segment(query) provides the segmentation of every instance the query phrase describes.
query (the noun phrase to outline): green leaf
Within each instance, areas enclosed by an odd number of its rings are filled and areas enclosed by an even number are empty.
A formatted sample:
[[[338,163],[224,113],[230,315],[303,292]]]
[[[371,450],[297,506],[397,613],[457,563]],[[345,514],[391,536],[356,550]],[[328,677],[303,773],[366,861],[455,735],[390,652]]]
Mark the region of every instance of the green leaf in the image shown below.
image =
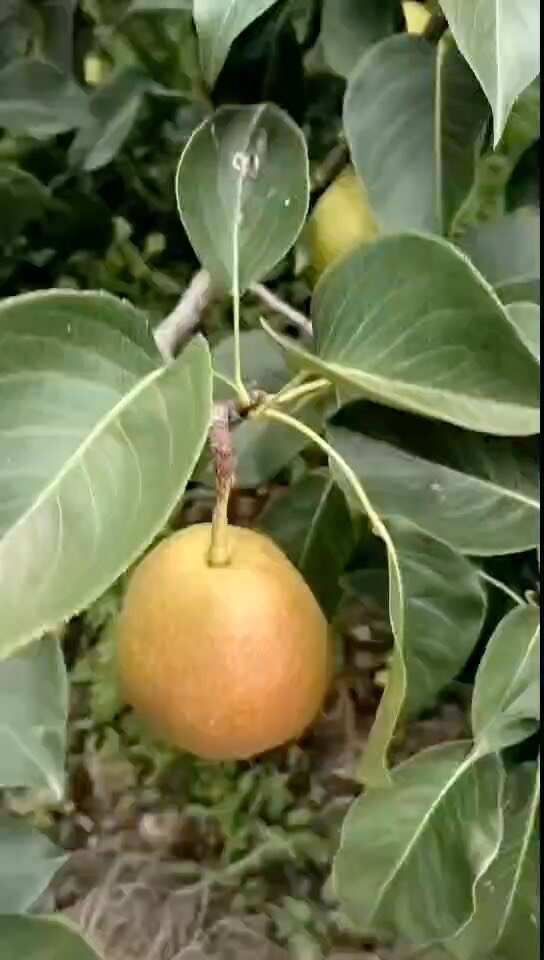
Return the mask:
[[[193,6],[193,0],[132,0],[127,10],[124,15],[126,17],[138,13],[165,13],[174,12],[191,11]]]
[[[535,0],[517,0],[507,3],[502,0],[479,0],[477,8],[463,0],[439,0],[460,50],[476,75],[491,105],[494,119],[494,147],[499,142],[509,114],[515,100],[540,72],[539,8]]]
[[[396,518],[388,520],[387,527],[391,542],[388,546],[389,614],[395,644],[387,681],[364,752],[359,773],[361,780],[372,787],[389,783],[387,755],[401,712],[413,715],[434,703],[438,692],[459,673],[473,650],[481,630],[485,611],[484,593],[475,569],[461,555],[423,534],[405,521]],[[358,589],[356,574],[350,575],[350,593]],[[333,469],[337,481],[348,495],[346,487],[339,474]],[[365,594],[366,584],[364,570],[361,596]]]
[[[72,72],[73,63],[74,31],[74,15],[78,0],[45,0],[40,6],[40,13],[43,23],[43,35],[42,44],[44,60],[54,65],[65,74]]]
[[[203,76],[210,88],[212,88],[225,62],[231,45],[240,33],[274,4],[277,0],[254,0],[250,3],[245,0],[231,0],[227,3],[222,0],[193,0],[193,15],[199,39],[200,59]]]
[[[516,328],[521,340],[534,357],[540,364],[540,306],[532,303],[517,302],[507,305],[507,312],[510,319]]]
[[[284,359],[284,354],[263,330],[250,330],[241,332],[240,339],[241,365],[244,373],[244,379],[248,388],[258,388],[269,393],[276,393],[289,380],[289,372]],[[234,337],[230,335],[221,340],[219,344],[212,350],[212,366],[216,379],[214,383],[214,398],[217,402],[235,397],[235,389],[231,379],[234,366]]]
[[[68,919],[62,916],[17,916],[10,915],[0,917],[0,949],[3,960],[100,960],[99,954]]]
[[[523,942],[523,960],[538,960],[538,930],[537,926],[538,904],[538,838],[537,819],[540,791],[539,767],[535,765],[523,765],[511,770],[507,779],[504,804],[504,835],[498,855],[476,888],[476,910],[468,925],[451,941],[447,943],[448,950],[459,960],[479,960],[484,957],[519,957],[519,943]],[[508,945],[513,939],[515,947],[514,953],[510,952]],[[521,920],[521,925],[515,928],[517,920]]]
[[[50,64],[38,60],[18,59],[8,64],[0,73],[0,125],[14,134],[23,134],[43,139],[71,130],[86,123],[88,119],[88,99],[84,92],[71,77],[67,76]]]
[[[343,495],[327,473],[315,472],[307,474],[276,499],[270,500],[258,520],[258,526],[275,540],[301,572],[313,591],[326,615],[330,617],[336,608],[340,593],[339,578],[355,545],[353,523]]]
[[[28,172],[6,164],[0,164],[0,208],[2,212],[2,222],[0,226],[0,244],[6,244],[16,239],[27,224],[43,217],[50,202],[49,192],[39,181]]]
[[[321,39],[325,59],[330,67],[339,74],[346,77],[350,74],[362,54],[371,46],[395,31],[399,15],[399,0],[368,0],[364,4],[357,0],[324,0],[322,16]]]
[[[326,271],[315,290],[312,309],[316,356],[310,353],[288,338],[275,333],[263,322],[264,328],[304,367],[318,371],[336,384],[346,400],[359,396],[478,431],[501,435],[531,435],[539,431],[539,366],[520,340],[500,302],[467,260],[449,243],[439,238],[410,233],[381,238],[368,246],[358,248]]]
[[[68,687],[65,664],[59,641],[50,636],[35,642],[22,651],[0,662],[0,787],[41,787],[47,785],[57,801],[63,797],[66,730],[68,706]]]
[[[22,913],[28,910],[48,885],[53,876],[67,858],[63,852],[48,840],[45,836],[25,822],[14,817],[0,814],[0,914]]]
[[[89,105],[90,113],[88,122],[81,127],[71,145],[69,152],[70,163],[87,171],[96,170],[108,164],[119,151],[132,129],[140,109],[144,93],[150,84],[149,79],[139,68],[127,67],[118,72],[108,83],[100,86],[90,99]]]
[[[502,301],[506,303],[522,300],[540,302],[540,259],[539,255],[540,233],[540,216],[537,210],[525,208],[506,215],[496,220],[475,226],[467,231],[459,241],[459,245],[469,257],[477,269],[495,288]]]
[[[238,280],[240,292],[253,282],[265,276],[285,254],[295,241],[305,220],[309,199],[308,158],[303,134],[284,111],[270,103],[245,107],[223,107],[200,125],[190,138],[181,156],[176,176],[176,190],[179,213],[198,257],[211,274],[218,286],[230,291]]]
[[[540,719],[540,620],[538,608],[526,605],[514,607],[501,621],[489,641],[477,671],[472,703],[472,728],[477,748],[480,752],[501,750],[527,738],[538,728]]]
[[[381,438],[336,427],[330,429],[331,442],[353,468],[378,512],[385,517],[400,515],[430,535],[464,553],[484,556],[520,552],[535,546],[539,535],[539,474],[535,445],[532,441],[490,437],[423,421],[393,412],[384,411],[380,426],[385,431],[390,424],[393,442],[384,442]],[[371,404],[361,410],[361,423],[370,426],[373,409]]]
[[[211,417],[211,370],[206,342],[197,337],[171,365],[163,366],[144,317],[127,304],[106,294],[51,291],[7,299],[0,306],[0,606],[1,656],[6,656],[91,603],[133,562],[161,529],[189,479],[203,445]]]
[[[344,105],[344,125],[354,164],[367,189],[370,204],[382,231],[387,232],[414,229],[446,234],[454,217],[472,188],[478,156],[488,116],[489,108],[474,76],[447,33],[435,47],[422,37],[407,35],[391,37],[374,46],[360,61],[350,77]]]
[[[344,822],[340,846],[334,862],[335,888],[342,907],[358,930],[381,937],[390,935],[413,946],[423,946],[434,940],[454,935],[472,914],[474,889],[496,855],[502,838],[502,818],[501,803],[503,773],[499,758],[492,756],[476,761],[466,756],[467,744],[447,743],[421,752],[393,770],[393,787],[368,790],[354,803]]]

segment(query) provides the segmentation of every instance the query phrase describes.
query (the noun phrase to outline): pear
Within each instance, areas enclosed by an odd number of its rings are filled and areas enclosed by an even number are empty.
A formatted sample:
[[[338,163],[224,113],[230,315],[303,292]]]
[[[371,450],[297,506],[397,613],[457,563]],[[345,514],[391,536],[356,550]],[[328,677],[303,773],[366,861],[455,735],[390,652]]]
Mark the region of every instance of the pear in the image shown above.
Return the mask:
[[[361,243],[373,241],[377,236],[378,230],[375,218],[370,206],[364,185],[351,166],[347,166],[338,176],[317,201],[305,229],[304,240],[313,272],[317,278],[330,265],[348,253]]]
[[[272,540],[250,529],[228,526],[229,559],[223,567],[209,564],[211,524],[199,524],[186,528],[163,541],[146,556],[132,575],[118,622],[118,662],[121,687],[125,697],[158,734],[177,747],[207,759],[221,760],[247,758],[299,737],[316,716],[323,701],[331,675],[332,660],[328,624],[304,579]]]

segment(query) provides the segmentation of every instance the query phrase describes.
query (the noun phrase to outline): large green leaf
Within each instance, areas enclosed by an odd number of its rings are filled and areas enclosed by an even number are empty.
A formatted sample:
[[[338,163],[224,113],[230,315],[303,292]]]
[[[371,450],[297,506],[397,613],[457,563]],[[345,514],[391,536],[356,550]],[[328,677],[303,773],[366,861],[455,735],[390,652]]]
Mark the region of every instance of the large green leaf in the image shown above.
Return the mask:
[[[212,88],[220,72],[232,44],[238,35],[256,19],[273,5],[277,0],[238,0],[194,0],[193,13],[199,40],[200,58],[203,75],[208,85]]]
[[[70,147],[69,158],[71,163],[87,171],[96,170],[108,164],[117,153],[130,133],[139,112],[145,90],[151,85],[149,79],[139,68],[127,67],[122,70],[107,83],[99,87],[90,99],[89,106],[90,115],[87,123],[79,130]]]
[[[63,796],[66,729],[68,705],[68,686],[65,665],[60,643],[52,637],[46,637],[35,642],[20,652],[0,662],[0,787],[42,787],[46,784],[58,801]]]
[[[293,341],[263,326],[304,367],[316,370],[334,382],[346,399],[361,396],[481,432],[503,435],[532,435],[539,430],[539,366],[516,333],[503,306],[469,262],[448,242],[435,237],[409,233],[379,239],[369,246],[359,248],[326,271],[313,293],[312,314],[316,349],[313,355]]]
[[[28,910],[48,885],[51,879],[66,859],[66,855],[43,835],[24,821],[4,814],[0,814],[0,914],[22,913]]]
[[[223,107],[202,123],[192,135],[181,156],[176,177],[176,194],[181,218],[196,252],[218,286],[230,291],[238,281],[240,292],[251,283],[265,276],[293,244],[305,220],[309,200],[308,157],[302,132],[284,111],[270,103],[245,107]]]
[[[421,37],[407,35],[391,37],[374,46],[359,62],[350,77],[344,105],[344,124],[354,164],[366,187],[370,203],[383,232],[392,232],[407,229],[417,229],[446,234],[454,217],[469,193],[474,181],[476,162],[488,117],[488,106],[475,77],[447,33],[436,47]]]
[[[505,215],[499,219],[475,226],[466,232],[459,241],[459,245],[465,252],[479,271],[495,288],[500,298],[506,303],[522,300],[540,302],[540,215],[538,210],[526,208]]]
[[[391,542],[388,547],[389,615],[395,644],[387,681],[363,755],[359,775],[364,782],[372,786],[379,786],[389,781],[387,754],[401,713],[414,715],[435,702],[437,693],[460,672],[473,650],[482,628],[485,609],[484,594],[476,572],[469,562],[450,548],[430,538],[402,520],[390,518],[387,525]],[[359,588],[357,574],[351,574],[349,581],[350,593],[357,592]],[[366,589],[366,578],[363,570],[362,598]]]
[[[163,367],[144,317],[127,304],[105,294],[52,291],[7,299],[0,306],[0,651],[4,657],[84,607],[103,592],[145,548],[163,525],[183,490],[203,446],[211,415],[211,372],[209,352],[202,338],[195,339],[174,363]]]
[[[18,59],[7,65],[0,73],[0,126],[15,134],[24,134],[44,139],[80,126],[86,122],[89,116],[87,96],[71,77],[67,76],[52,65],[38,60]]]
[[[2,221],[0,225],[0,244],[8,243],[16,239],[27,224],[43,217],[50,202],[49,192],[40,182],[28,172],[7,164],[0,164],[0,209],[2,213]]]
[[[481,751],[497,751],[523,740],[535,732],[540,723],[540,618],[538,608],[526,605],[514,607],[499,624],[488,643],[476,675],[472,704],[472,728],[477,747]]]
[[[535,445],[532,441],[490,437],[438,424],[432,424],[394,412],[385,411],[381,424],[392,428],[393,442],[338,427],[330,428],[331,442],[355,471],[378,512],[385,517],[399,515],[412,522],[425,532],[464,553],[480,555],[492,555],[518,552],[535,546],[539,536],[539,474]],[[361,424],[370,423],[373,406],[361,409]]]
[[[499,142],[510,111],[516,99],[540,71],[539,7],[535,0],[480,0],[476,3],[468,3],[464,0],[439,0],[460,50],[477,76],[493,110],[494,122],[494,146]]]
[[[533,303],[517,302],[507,305],[507,312],[510,319],[516,328],[521,340],[540,364],[540,306]]]
[[[299,569],[312,589],[327,616],[331,616],[338,602],[340,590],[339,578],[354,547],[354,530],[352,520],[343,495],[328,474],[318,471],[305,475],[276,500],[269,501],[258,521],[259,527],[276,541]]]
[[[340,75],[348,76],[363,53],[372,45],[394,32],[399,16],[399,0],[366,0],[365,4],[357,0],[324,0],[322,16],[321,39],[325,58],[329,66]]]
[[[523,960],[538,960],[538,835],[537,818],[540,794],[539,766],[528,764],[511,769],[507,779],[504,806],[504,836],[498,855],[476,888],[476,910],[470,922],[453,941],[447,942],[448,950],[459,960],[480,960],[485,957],[519,957],[519,944],[523,942]],[[513,940],[514,952],[509,948]]]
[[[475,762],[466,756],[467,746],[462,743],[448,743],[423,751],[393,770],[393,786],[368,790],[354,803],[344,822],[340,846],[334,865],[335,888],[341,904],[353,924],[365,934],[390,935],[413,946],[422,946],[434,940],[455,934],[469,919],[474,909],[474,889],[496,855],[502,838],[502,818],[501,801],[503,773],[499,758],[491,756]]]
[[[100,960],[99,954],[68,919],[62,916],[23,916],[7,915],[0,918],[0,950],[3,960]]]

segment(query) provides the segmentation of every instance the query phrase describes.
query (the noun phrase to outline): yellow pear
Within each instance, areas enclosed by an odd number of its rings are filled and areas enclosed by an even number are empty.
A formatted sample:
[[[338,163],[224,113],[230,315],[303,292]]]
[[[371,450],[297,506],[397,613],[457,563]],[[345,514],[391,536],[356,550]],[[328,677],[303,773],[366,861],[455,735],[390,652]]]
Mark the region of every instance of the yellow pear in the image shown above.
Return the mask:
[[[208,558],[212,526],[198,523],[164,540],[146,556],[132,575],[118,622],[118,661],[121,686],[125,697],[157,733],[176,746],[207,759],[225,760],[250,757],[300,736],[318,713],[330,681],[332,661],[328,625],[306,582],[280,549],[267,537],[249,529],[228,526],[229,562],[223,566],[210,566]]]
[[[422,34],[426,28],[431,18],[431,13],[424,5],[413,0],[406,0],[402,4],[403,11],[405,19],[407,32],[411,34]]]
[[[369,242],[375,239],[378,231],[375,219],[369,203],[364,185],[351,167],[346,167],[321,196],[315,206],[305,228],[304,240],[313,272],[318,276],[331,264],[365,241]]]

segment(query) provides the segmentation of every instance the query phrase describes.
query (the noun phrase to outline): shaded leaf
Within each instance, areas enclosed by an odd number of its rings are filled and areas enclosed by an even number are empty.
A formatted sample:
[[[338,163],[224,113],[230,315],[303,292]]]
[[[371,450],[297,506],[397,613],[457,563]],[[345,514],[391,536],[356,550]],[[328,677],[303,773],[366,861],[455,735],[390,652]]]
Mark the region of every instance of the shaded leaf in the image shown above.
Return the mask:
[[[315,354],[305,351],[293,341],[263,326],[305,368],[316,370],[336,384],[345,400],[359,396],[472,429],[499,435],[529,435],[539,432],[539,366],[516,334],[502,305],[468,261],[449,243],[438,238],[413,233],[380,238],[367,247],[361,247],[327,270],[315,289],[312,305]]]
[[[99,954],[67,918],[59,915],[51,916],[17,916],[10,915],[0,917],[0,947],[3,960],[57,960],[100,960]]]
[[[78,0],[42,0],[40,11],[43,23],[43,51],[44,59],[53,64],[65,74],[69,74],[73,66],[74,28],[74,15]]]
[[[511,769],[507,779],[504,806],[504,835],[498,855],[478,885],[476,891],[476,910],[471,920],[458,936],[447,944],[448,950],[459,960],[477,960],[488,956],[519,957],[519,944],[523,941],[524,959],[535,960],[538,956],[538,930],[537,926],[538,906],[538,838],[537,819],[540,791],[539,769],[530,764]],[[513,940],[514,952],[510,953],[509,944]],[[522,924],[515,928],[520,919]]]
[[[480,752],[501,750],[527,738],[538,728],[540,719],[540,620],[538,608],[526,605],[513,608],[499,624],[488,643],[477,672],[472,702],[472,726],[477,748]]]
[[[198,35],[202,73],[209,87],[213,86],[224,64],[231,45],[240,33],[277,1],[275,0],[231,0],[226,3],[222,0],[193,0],[193,14]]]
[[[304,222],[308,207],[308,158],[303,134],[286,113],[270,103],[245,107],[223,107],[200,125],[190,138],[181,156],[176,176],[176,190],[179,212],[195,251],[218,285],[229,292],[238,280],[241,292],[251,283],[265,276],[293,244]]]
[[[0,816],[0,914],[22,913],[28,910],[48,885],[54,875],[67,858],[63,852],[38,831],[22,820],[2,814]]]
[[[521,300],[540,302],[540,259],[539,254],[540,232],[540,216],[537,210],[526,208],[505,215],[499,219],[475,226],[467,231],[459,241],[459,245],[465,252],[482,275],[495,287],[500,298],[506,303]]]
[[[284,354],[262,330],[242,331],[240,338],[241,364],[244,374],[244,380],[249,388],[258,388],[270,393],[275,393],[289,380],[289,372],[284,359]],[[234,338],[230,335],[223,339],[212,351],[212,366],[216,379],[214,383],[214,398],[217,402],[235,396],[235,389],[232,380],[234,365]]]
[[[448,743],[422,751],[393,770],[393,787],[368,790],[353,804],[344,822],[340,846],[334,862],[334,884],[341,904],[355,928],[366,934],[390,935],[416,947],[455,933],[472,915],[474,888],[495,857],[502,838],[501,800],[503,783],[503,771],[498,757],[490,756],[475,762],[467,753],[467,744]]]
[[[413,715],[434,703],[438,692],[459,673],[473,650],[481,630],[485,611],[484,594],[476,572],[469,562],[448,547],[433,540],[400,519],[388,520],[387,527],[391,542],[387,543],[389,616],[394,639],[394,651],[390,663],[386,685],[365,747],[359,771],[361,780],[372,787],[389,783],[388,751],[402,712]],[[360,590],[361,600],[369,586],[363,570],[363,584],[358,583],[356,574],[350,574],[350,593]],[[333,469],[337,480],[348,494],[339,474]],[[375,570],[370,570],[372,577],[375,582]]]
[[[324,0],[322,16],[321,37],[325,59],[330,67],[340,75],[347,77],[361,56],[370,46],[383,39],[395,30],[399,16],[399,0],[372,0],[362,3],[358,0]]]
[[[193,0],[132,0],[128,8],[125,13],[124,17],[138,13],[162,13],[187,11],[191,11],[193,6]]]
[[[47,784],[57,801],[62,798],[64,787],[64,774],[68,687],[65,664],[59,641],[51,637],[46,637],[35,642],[20,652],[0,662],[0,787],[42,787]]]
[[[390,426],[394,442],[385,442],[379,438],[338,427],[330,428],[331,442],[355,471],[378,512],[385,517],[400,515],[431,535],[465,554],[492,555],[519,552],[537,545],[539,532],[539,474],[535,445],[530,441],[488,437],[441,425],[429,424],[414,418],[413,423],[401,414],[385,412],[380,426]],[[369,403],[369,412],[361,411],[361,424],[370,426],[372,407]]]
[[[52,65],[38,60],[18,59],[8,64],[0,73],[0,125],[14,134],[24,134],[43,139],[71,130],[86,123],[89,117],[87,96],[71,77],[67,76]]]
[[[540,71],[539,9],[534,0],[518,0],[506,3],[502,0],[479,0],[477,7],[462,0],[441,0],[441,5],[460,50],[476,75],[491,105],[494,119],[494,146],[499,142],[510,111],[516,99]]]
[[[0,208],[2,212],[2,221],[0,225],[0,243],[5,244],[15,240],[27,224],[41,218],[44,214],[50,201],[49,192],[36,178],[26,171],[6,164],[0,164]]]
[[[340,593],[339,578],[355,545],[353,524],[343,495],[327,473],[315,472],[307,474],[289,488],[284,495],[268,502],[258,521],[258,526],[275,540],[301,572],[313,591],[326,615],[330,618],[336,607]]]
[[[507,308],[508,316],[515,326],[522,341],[540,364],[540,308],[537,304],[520,302],[508,304]]]
[[[211,415],[211,374],[209,350],[199,337],[172,363],[164,368],[144,318],[127,304],[106,294],[50,291],[6,299],[0,306],[0,614],[1,655],[7,655],[86,606],[99,595],[135,560],[165,523],[190,476],[205,440]]]
[[[369,200],[379,225],[384,232],[414,229],[446,234],[453,219],[472,188],[478,155],[488,117],[488,106],[475,77],[455,46],[450,35],[446,34],[435,47],[422,37],[405,35],[392,37],[374,46],[359,62],[350,77],[344,105],[344,124],[354,164],[367,189]]]
[[[90,116],[88,121],[78,132],[70,147],[69,160],[75,166],[79,166],[88,171],[96,170],[106,165],[114,158],[128,136],[136,120],[142,101],[145,90],[149,87],[149,80],[139,68],[129,67],[122,70],[107,83],[100,86],[90,99],[89,104]]]

